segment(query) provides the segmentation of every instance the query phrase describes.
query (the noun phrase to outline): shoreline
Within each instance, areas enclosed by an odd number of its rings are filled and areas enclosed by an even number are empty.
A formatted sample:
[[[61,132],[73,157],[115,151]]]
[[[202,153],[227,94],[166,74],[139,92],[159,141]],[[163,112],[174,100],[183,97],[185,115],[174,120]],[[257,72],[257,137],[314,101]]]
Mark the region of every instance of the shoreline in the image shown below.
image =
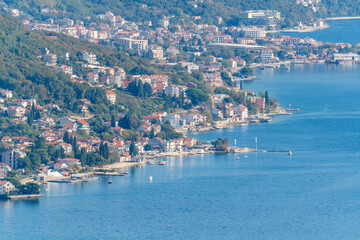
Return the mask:
[[[325,29],[330,27],[330,25],[325,24],[327,25],[317,27],[307,26],[304,27],[299,29],[289,29],[277,31],[280,33],[300,33],[313,32]]]
[[[331,17],[322,19],[322,20],[327,21],[331,21],[335,20],[333,21],[340,20],[347,20],[360,19],[360,16],[355,16],[351,17]]]

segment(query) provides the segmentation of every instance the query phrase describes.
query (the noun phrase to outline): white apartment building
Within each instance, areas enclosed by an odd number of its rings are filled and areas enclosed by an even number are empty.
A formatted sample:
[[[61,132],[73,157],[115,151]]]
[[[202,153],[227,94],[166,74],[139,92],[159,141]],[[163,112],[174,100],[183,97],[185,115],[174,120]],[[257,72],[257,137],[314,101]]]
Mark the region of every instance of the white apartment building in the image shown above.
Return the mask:
[[[9,150],[2,153],[2,162],[8,165],[10,168],[15,169],[17,168],[18,160],[18,159],[23,158],[27,155],[23,152],[16,150]]]
[[[119,41],[120,45],[124,46],[127,49],[142,50],[146,50],[148,45],[148,40],[144,39],[140,39],[126,38],[120,38]]]

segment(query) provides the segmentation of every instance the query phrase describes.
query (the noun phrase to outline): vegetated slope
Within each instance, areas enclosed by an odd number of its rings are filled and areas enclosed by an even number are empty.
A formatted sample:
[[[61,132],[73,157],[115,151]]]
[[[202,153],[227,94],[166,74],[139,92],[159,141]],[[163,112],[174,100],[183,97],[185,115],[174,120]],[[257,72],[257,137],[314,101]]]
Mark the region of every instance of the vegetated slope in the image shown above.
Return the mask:
[[[126,54],[104,46],[94,44],[86,41],[73,38],[60,34],[28,31],[19,20],[8,15],[0,13],[0,87],[6,89],[10,89],[25,98],[35,98],[44,103],[48,103],[53,102],[69,108],[73,102],[80,98],[87,98],[96,104],[102,104],[106,103],[104,91],[102,88],[92,88],[86,84],[80,84],[71,82],[69,76],[65,74],[56,72],[52,69],[40,61],[39,56],[43,55],[41,49],[48,48],[53,53],[57,54],[70,53],[70,58],[69,65],[75,61],[81,60],[81,52],[86,51],[95,53],[98,57],[99,61],[106,66],[119,66],[125,68],[126,72],[137,74],[162,74],[169,73],[180,81],[193,79],[188,73],[178,74],[179,69],[175,68],[167,67],[160,68],[151,64],[145,59],[135,57],[131,57]],[[49,35],[58,37],[56,39],[48,39]]]
[[[279,10],[290,22],[294,22],[306,19],[311,19],[314,13],[309,9],[297,4],[295,0],[206,0],[202,1],[176,0],[56,0],[19,0],[15,1],[11,0],[0,0],[10,7],[14,7],[31,14],[36,18],[40,17],[39,13],[41,9],[45,7],[54,8],[61,11],[65,11],[75,19],[102,13],[110,10],[116,14],[120,15],[131,21],[140,21],[151,20],[156,22],[157,19],[161,19],[163,15],[173,14],[178,17],[188,18],[186,16],[200,16],[203,18],[200,21],[208,23],[216,23],[216,16],[221,16],[227,21],[238,14],[241,10],[266,9]],[[57,16],[62,17],[61,13]]]
[[[318,15],[318,16],[323,17],[330,17],[349,16],[360,16],[360,0],[322,0]]]

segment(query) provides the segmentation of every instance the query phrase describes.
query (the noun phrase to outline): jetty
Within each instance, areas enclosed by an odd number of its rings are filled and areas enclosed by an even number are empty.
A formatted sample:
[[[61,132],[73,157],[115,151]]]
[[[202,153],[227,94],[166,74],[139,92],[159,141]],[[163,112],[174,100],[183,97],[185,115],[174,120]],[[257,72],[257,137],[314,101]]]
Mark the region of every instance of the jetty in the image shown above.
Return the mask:
[[[101,176],[123,176],[127,175],[127,173],[111,172],[94,172],[94,175]]]
[[[30,200],[37,199],[43,197],[43,194],[30,194],[28,195],[10,195],[9,194],[8,199],[13,200],[22,200],[26,199]]]
[[[258,150],[258,152],[285,152],[288,153],[293,151],[291,150]]]
[[[62,179],[48,180],[48,182],[59,183],[74,183],[81,182],[84,180],[82,179],[72,179],[68,178],[70,179]]]

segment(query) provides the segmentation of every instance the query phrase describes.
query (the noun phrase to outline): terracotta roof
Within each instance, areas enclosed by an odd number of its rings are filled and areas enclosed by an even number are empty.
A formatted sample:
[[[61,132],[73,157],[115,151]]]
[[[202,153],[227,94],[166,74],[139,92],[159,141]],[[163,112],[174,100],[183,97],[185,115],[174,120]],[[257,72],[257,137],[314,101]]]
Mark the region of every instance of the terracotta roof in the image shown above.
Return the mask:
[[[65,158],[60,161],[79,161],[79,159],[71,158]]]
[[[78,120],[79,123],[84,124],[90,124],[84,120]]]
[[[4,186],[8,181],[0,181],[0,184]]]

